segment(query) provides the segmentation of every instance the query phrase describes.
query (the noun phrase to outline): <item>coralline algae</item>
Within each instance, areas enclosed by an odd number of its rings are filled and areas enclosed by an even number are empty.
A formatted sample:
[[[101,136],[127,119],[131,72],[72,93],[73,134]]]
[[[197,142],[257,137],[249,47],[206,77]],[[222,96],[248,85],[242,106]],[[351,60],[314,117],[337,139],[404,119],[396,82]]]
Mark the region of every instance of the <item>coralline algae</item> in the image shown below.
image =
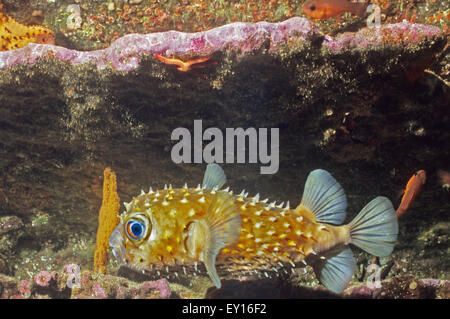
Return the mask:
[[[238,51],[242,54],[259,48],[269,40],[270,45],[269,50],[274,50],[281,44],[296,40],[307,40],[321,35],[317,26],[308,19],[295,17],[279,23],[260,22],[256,23],[233,23],[206,31],[194,33],[171,31],[146,34],[129,34],[117,40],[107,49],[92,51],[77,51],[53,45],[42,45],[32,43],[23,48],[16,50],[0,52],[0,69],[17,65],[34,64],[42,57],[50,56],[73,65],[85,63],[94,63],[100,70],[109,66],[120,71],[131,71],[138,67],[141,55],[160,54],[167,56],[180,55],[198,56],[209,55],[217,51],[223,50]],[[430,40],[442,34],[441,30],[437,27],[425,25],[406,22],[384,25],[379,28],[364,28],[355,33],[346,33],[335,37],[325,36],[322,46],[333,51],[383,45],[387,43],[402,43],[407,45],[420,42],[426,39]]]
[[[364,49],[370,47],[374,47],[390,44],[410,45],[415,43],[418,44],[425,40],[431,40],[443,34],[442,31],[437,27],[431,25],[417,24],[404,21],[399,23],[382,25],[379,27],[364,28],[355,33],[343,33],[334,38],[326,35],[323,45],[333,51],[338,51],[346,49]]]

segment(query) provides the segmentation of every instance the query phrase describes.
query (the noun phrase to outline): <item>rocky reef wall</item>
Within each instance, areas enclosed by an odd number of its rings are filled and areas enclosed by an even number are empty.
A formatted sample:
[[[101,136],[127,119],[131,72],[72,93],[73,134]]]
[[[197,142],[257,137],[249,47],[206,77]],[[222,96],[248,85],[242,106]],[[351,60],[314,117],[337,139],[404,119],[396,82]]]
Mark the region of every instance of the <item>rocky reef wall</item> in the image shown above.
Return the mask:
[[[448,193],[437,181],[437,170],[449,170],[449,88],[442,79],[424,71],[433,65],[446,46],[447,39],[439,28],[406,22],[383,26],[376,30],[366,29],[333,37],[323,34],[306,18],[294,18],[280,23],[238,23],[199,33],[168,32],[144,35],[128,35],[119,39],[108,48],[96,51],[78,51],[52,45],[31,44],[19,50],[0,52],[0,193],[0,216],[6,216],[20,232],[1,231],[0,236],[11,243],[0,250],[0,271],[9,274],[24,275],[25,271],[13,266],[23,261],[20,251],[67,250],[67,241],[79,237],[94,238],[101,198],[101,177],[104,167],[110,166],[117,172],[119,197],[126,201],[150,186],[158,188],[171,183],[174,187],[201,182],[204,165],[187,164],[177,165],[171,161],[171,132],[178,127],[193,129],[194,120],[201,119],[204,127],[280,128],[280,171],[274,175],[259,175],[259,165],[232,164],[224,166],[230,186],[238,192],[242,189],[274,200],[298,202],[308,173],[318,167],[330,170],[349,195],[349,220],[372,197],[383,194],[396,202],[398,193],[412,174],[419,169],[427,169],[429,179],[411,215],[401,224],[399,254],[423,254],[436,263],[446,252],[439,247],[448,241],[448,227],[435,232],[430,237],[444,236],[437,246],[428,246],[419,236],[441,222],[449,208]],[[176,57],[184,61],[210,55],[211,59],[185,73],[156,59],[153,54]],[[443,278],[449,260],[430,270],[423,264],[420,275]]]

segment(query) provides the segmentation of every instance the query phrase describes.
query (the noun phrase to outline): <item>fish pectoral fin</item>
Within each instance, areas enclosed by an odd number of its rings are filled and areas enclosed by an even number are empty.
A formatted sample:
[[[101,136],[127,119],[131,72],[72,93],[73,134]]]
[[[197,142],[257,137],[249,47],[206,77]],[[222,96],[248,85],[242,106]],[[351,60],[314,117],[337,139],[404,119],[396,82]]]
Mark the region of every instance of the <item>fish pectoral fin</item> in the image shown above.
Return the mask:
[[[343,223],[346,215],[347,201],[345,193],[340,184],[333,178],[329,172],[318,168],[310,173],[305,184],[304,192],[299,207],[304,207],[311,211],[319,222],[339,225]]]
[[[207,272],[215,286],[220,289],[221,283],[215,267],[216,257],[224,247],[236,243],[239,237],[241,226],[241,218],[234,200],[232,196],[226,192],[218,192],[216,196],[211,204],[205,217],[208,228],[208,232],[205,247],[203,251],[203,259]]]
[[[226,177],[224,172],[222,168],[217,164],[213,163],[214,164],[208,164],[206,169],[205,172],[202,184],[203,188],[210,190],[214,188],[220,189],[226,182]]]
[[[335,293],[340,293],[344,291],[352,276],[356,268],[356,261],[350,248],[346,247],[340,251],[328,257],[323,261],[321,261],[314,265],[314,271],[317,277],[324,286]]]

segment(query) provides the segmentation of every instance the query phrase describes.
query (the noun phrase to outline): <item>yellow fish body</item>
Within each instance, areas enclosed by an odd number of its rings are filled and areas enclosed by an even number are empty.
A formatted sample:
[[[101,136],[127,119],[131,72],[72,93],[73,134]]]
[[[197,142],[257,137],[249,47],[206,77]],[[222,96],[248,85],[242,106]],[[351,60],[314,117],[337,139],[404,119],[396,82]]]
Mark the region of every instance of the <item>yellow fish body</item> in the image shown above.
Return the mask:
[[[111,236],[110,243],[117,260],[139,269],[152,269],[158,271],[176,266],[186,274],[186,267],[197,267],[199,262],[204,264],[213,283],[220,289],[221,284],[217,269],[230,271],[246,269],[248,273],[259,272],[267,276],[267,272],[286,267],[304,267],[307,263],[312,265],[322,284],[334,292],[343,292],[357,266],[351,251],[346,245],[351,243],[377,256],[386,256],[390,254],[397,238],[398,226],[395,211],[387,198],[378,197],[369,203],[350,224],[338,226],[344,221],[347,202],[343,189],[329,173],[323,170],[314,170],[308,177],[301,203],[294,210],[287,205],[272,203],[259,199],[259,195],[248,197],[245,191],[237,195],[227,189],[220,190],[226,180],[225,175],[217,164],[209,164],[202,185],[195,188],[184,187],[177,189],[166,186],[163,190],[144,192],[125,205],[127,210],[119,216],[120,222]]]

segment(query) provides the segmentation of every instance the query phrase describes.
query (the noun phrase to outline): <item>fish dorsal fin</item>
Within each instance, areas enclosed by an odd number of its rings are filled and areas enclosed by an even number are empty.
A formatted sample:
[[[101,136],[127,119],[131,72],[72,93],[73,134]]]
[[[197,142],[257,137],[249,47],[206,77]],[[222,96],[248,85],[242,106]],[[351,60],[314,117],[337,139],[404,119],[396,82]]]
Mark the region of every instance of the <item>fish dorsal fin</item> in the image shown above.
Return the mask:
[[[217,164],[213,163],[214,164],[208,164],[204,175],[202,186],[204,188],[211,190],[214,188],[220,189],[226,182],[226,177],[224,172],[222,168]]]
[[[314,265],[314,270],[321,283],[330,290],[336,293],[340,293],[344,291],[352,276],[356,268],[356,261],[353,256],[352,250],[348,247],[328,258],[324,262]]]
[[[205,217],[208,230],[205,247],[203,251],[203,257],[207,272],[215,286],[220,289],[221,283],[215,267],[216,257],[224,247],[236,243],[239,237],[241,226],[241,218],[232,195],[222,191],[218,192],[208,209],[207,213]]]
[[[347,201],[344,190],[338,182],[333,178],[329,172],[321,169],[318,169],[311,172],[308,176],[300,205],[296,209],[296,211],[303,207],[311,211],[314,215],[317,221],[332,224],[339,225],[343,223],[346,215]]]

